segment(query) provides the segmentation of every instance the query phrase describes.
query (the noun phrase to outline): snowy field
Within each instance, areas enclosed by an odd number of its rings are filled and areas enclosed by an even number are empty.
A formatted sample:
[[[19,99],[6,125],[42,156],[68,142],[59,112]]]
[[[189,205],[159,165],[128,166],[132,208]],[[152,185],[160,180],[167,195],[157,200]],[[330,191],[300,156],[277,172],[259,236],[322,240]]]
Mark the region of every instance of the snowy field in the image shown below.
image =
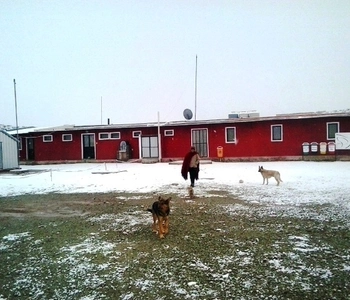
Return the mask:
[[[238,196],[242,200],[256,203],[269,204],[295,205],[311,203],[331,203],[344,206],[349,210],[350,190],[350,162],[268,162],[260,163],[266,169],[272,169],[280,171],[283,182],[278,186],[273,178],[269,178],[269,185],[262,186],[262,177],[258,170],[258,162],[246,163],[226,163],[214,162],[210,164],[202,164],[195,190],[197,196],[205,195],[207,191],[220,190],[227,191]],[[85,163],[78,164],[22,166],[23,173],[0,173],[0,196],[9,196],[34,193],[78,193],[121,192],[130,192],[147,193],[152,192],[164,194],[164,190],[170,193],[184,194],[189,183],[182,178],[180,172],[181,164],[158,163],[154,164],[126,163]]]
[[[73,242],[69,233],[66,242],[56,250],[46,249],[47,231],[65,241],[64,233],[71,222],[52,221],[25,231],[13,229],[0,239],[0,254],[5,261],[3,274],[15,274],[13,279],[4,282],[4,289],[0,293],[0,300],[9,299],[13,296],[31,295],[30,299],[81,299],[88,300],[107,299],[108,292],[105,287],[119,284],[118,299],[156,299],[152,293],[171,289],[173,299],[233,299],[234,295],[241,295],[241,299],[280,299],[279,291],[288,288],[302,298],[310,296],[311,291],[327,294],[327,299],[343,299],[348,284],[342,278],[348,278],[350,267],[350,256],[347,244],[333,244],[330,236],[346,243],[348,229],[350,225],[350,162],[300,162],[202,163],[195,189],[197,211],[207,210],[206,196],[213,197],[229,193],[250,205],[236,203],[221,205],[228,216],[225,222],[214,223],[215,234],[206,232],[212,225],[211,219],[201,227],[201,233],[189,231],[185,234],[173,232],[161,244],[150,238],[151,219],[149,213],[139,206],[134,212],[118,210],[97,216],[70,219],[86,230],[92,230]],[[30,194],[65,193],[93,193],[122,192],[156,194],[176,194],[180,199],[186,197],[189,183],[180,176],[181,164],[158,163],[154,164],[124,163],[88,163],[78,164],[22,166],[21,172],[0,173],[0,197]],[[258,165],[280,171],[283,182],[278,186],[273,178],[269,179],[269,185],[262,185],[262,177],[258,170]],[[264,217],[277,217],[283,223],[265,223]],[[321,243],[318,234],[326,229],[327,233]],[[44,225],[45,233],[41,238],[35,237]],[[138,200],[137,195],[131,195],[129,199],[117,199],[123,201]],[[249,225],[241,226],[242,217],[250,221]],[[180,201],[174,202],[176,212],[180,210]],[[58,278],[67,278],[61,286]],[[50,289],[54,290],[55,298],[50,297]],[[154,256],[158,257],[157,264],[153,266]],[[100,262],[92,260],[92,256],[99,257]],[[276,288],[272,293],[269,289],[271,284]],[[251,239],[251,234],[262,239]],[[16,263],[21,252],[21,263]],[[309,224],[305,233],[303,224]],[[331,204],[320,207],[316,204]],[[288,221],[291,215],[294,222]]]

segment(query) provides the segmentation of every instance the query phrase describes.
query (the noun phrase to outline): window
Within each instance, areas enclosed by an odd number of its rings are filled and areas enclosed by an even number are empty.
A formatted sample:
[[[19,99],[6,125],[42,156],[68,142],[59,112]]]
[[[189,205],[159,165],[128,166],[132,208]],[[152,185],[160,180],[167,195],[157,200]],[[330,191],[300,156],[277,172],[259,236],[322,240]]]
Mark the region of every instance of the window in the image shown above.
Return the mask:
[[[105,140],[109,138],[109,133],[99,133],[99,140]]]
[[[339,132],[339,122],[330,122],[328,123],[327,124],[327,140],[335,140],[335,134]]]
[[[120,132],[114,132],[108,133],[110,132],[105,132],[103,133],[99,133],[99,140],[117,139],[120,139]]]
[[[72,134],[62,134],[62,141],[66,142],[71,141],[72,141]]]
[[[43,135],[43,142],[52,142],[53,140],[53,136],[51,135]]]
[[[282,125],[272,125],[271,128],[271,141],[282,141],[283,139],[283,132],[282,128],[283,129]]]
[[[132,135],[133,138],[137,138],[141,135],[141,131],[134,131],[133,130]]]
[[[174,136],[174,130],[164,130],[164,136]]]
[[[225,130],[225,135],[226,143],[236,143],[236,127],[226,127]]]
[[[111,133],[110,134],[110,139],[120,139],[120,132],[113,132]]]

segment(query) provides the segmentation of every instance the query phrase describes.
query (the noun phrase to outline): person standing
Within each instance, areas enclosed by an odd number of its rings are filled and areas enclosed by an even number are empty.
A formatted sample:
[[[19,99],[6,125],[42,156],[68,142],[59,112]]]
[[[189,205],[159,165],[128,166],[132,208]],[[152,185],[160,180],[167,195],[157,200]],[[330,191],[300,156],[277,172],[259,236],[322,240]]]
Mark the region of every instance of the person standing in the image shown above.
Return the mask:
[[[200,159],[199,155],[195,148],[195,147],[192,146],[190,150],[185,156],[183,162],[181,172],[182,176],[186,181],[188,177],[188,172],[190,175],[191,187],[194,187],[194,184],[195,180],[198,180],[199,167],[199,163]]]

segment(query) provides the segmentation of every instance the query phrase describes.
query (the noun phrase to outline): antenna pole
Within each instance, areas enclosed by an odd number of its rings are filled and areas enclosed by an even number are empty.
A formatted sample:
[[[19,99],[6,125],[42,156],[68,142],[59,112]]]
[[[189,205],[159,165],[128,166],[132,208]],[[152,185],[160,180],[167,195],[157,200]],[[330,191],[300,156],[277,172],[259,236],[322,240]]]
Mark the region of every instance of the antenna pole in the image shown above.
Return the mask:
[[[13,79],[14,85],[14,90],[15,106],[16,123],[17,139],[17,144],[18,160],[20,156],[19,151],[19,140],[18,123],[18,119],[17,108],[17,104],[16,87],[16,83],[15,79]]]
[[[161,140],[160,125],[160,114],[158,110],[158,137],[159,153],[159,159],[158,159],[160,163],[162,160],[162,153]]]
[[[194,113],[195,117],[195,121],[196,120],[197,110],[197,54],[196,56],[196,60],[195,75],[195,115]]]
[[[102,95],[101,97],[101,126],[102,124]]]

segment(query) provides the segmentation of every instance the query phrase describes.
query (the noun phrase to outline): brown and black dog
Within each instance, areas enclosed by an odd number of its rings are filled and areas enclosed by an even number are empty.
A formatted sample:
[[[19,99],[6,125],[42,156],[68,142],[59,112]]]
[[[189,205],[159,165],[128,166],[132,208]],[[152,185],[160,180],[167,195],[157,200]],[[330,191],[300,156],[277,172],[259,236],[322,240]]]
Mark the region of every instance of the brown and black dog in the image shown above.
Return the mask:
[[[147,209],[147,211],[152,212],[153,220],[152,230],[157,233],[158,231],[159,237],[161,239],[165,237],[164,235],[169,233],[169,221],[170,205],[169,203],[171,199],[171,197],[165,199],[160,196],[159,197],[157,201],[156,201],[152,204],[152,208]],[[157,224],[159,229],[157,231]]]

